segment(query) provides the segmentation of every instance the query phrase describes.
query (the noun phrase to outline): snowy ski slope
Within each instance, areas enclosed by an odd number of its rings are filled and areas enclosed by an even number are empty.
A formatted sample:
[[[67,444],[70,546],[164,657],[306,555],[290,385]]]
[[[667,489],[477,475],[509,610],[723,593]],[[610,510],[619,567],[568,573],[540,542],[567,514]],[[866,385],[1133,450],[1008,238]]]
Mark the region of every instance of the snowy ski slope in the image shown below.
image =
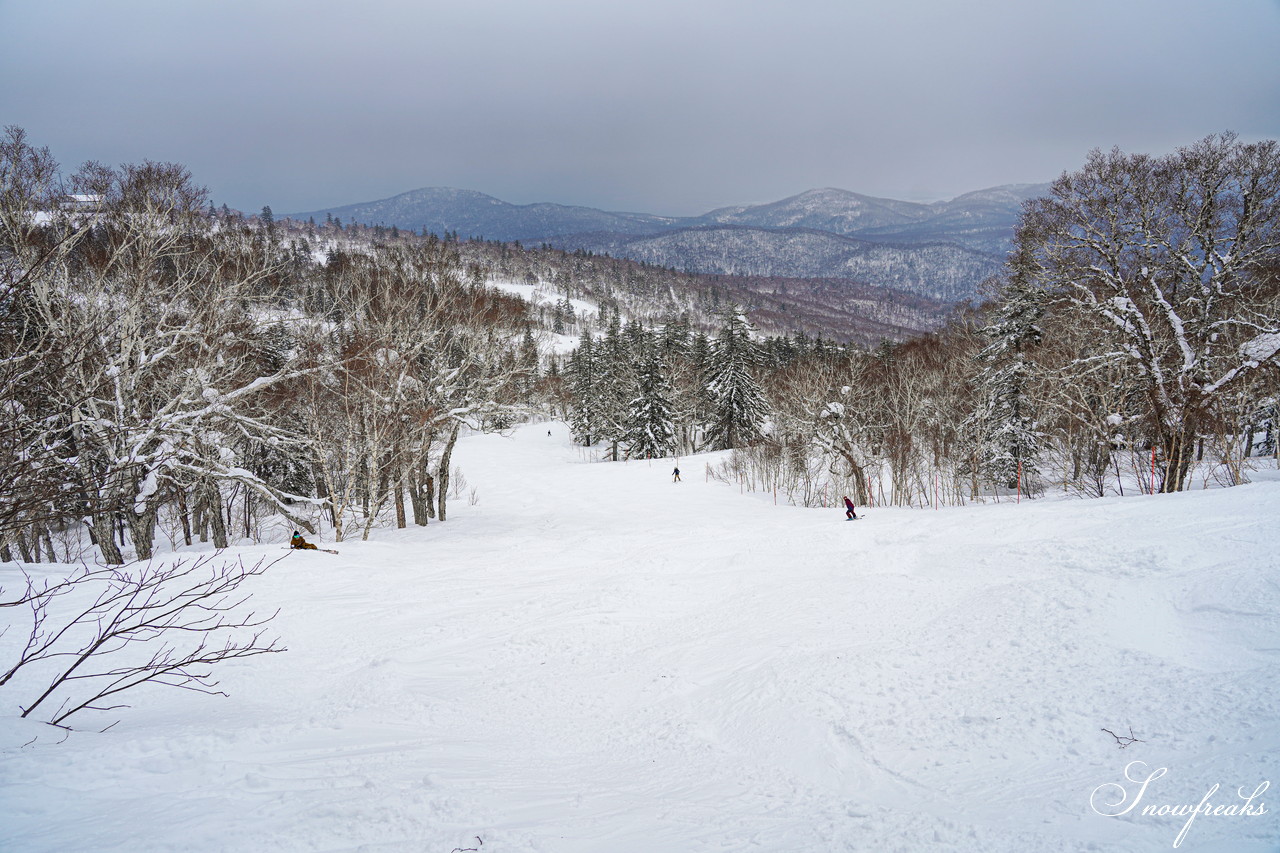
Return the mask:
[[[361,851],[619,853],[715,851],[1151,851],[1171,849],[1188,818],[1140,813],[1145,806],[1197,804],[1216,783],[1209,806],[1230,805],[1280,775],[1280,481],[1169,496],[1009,503],[930,511],[871,508],[863,521],[845,522],[842,511],[785,507],[703,478],[703,458],[680,459],[684,483],[671,483],[672,461],[586,464],[561,424],[464,439],[455,455],[479,501],[453,499],[448,522],[341,544],[338,556],[251,545],[239,553],[285,558],[252,586],[257,608],[281,607],[276,626],[290,652],[233,663],[221,672],[228,699],[162,689],[139,696],[108,733],[62,732],[18,718],[8,694],[0,711],[0,851]],[[1178,848],[1189,851],[1280,850],[1280,826],[1266,790],[1250,802],[1265,815],[1198,814]],[[1165,770],[1126,814],[1141,786],[1124,778]],[[1129,733],[1141,740],[1123,750],[1103,728]]]

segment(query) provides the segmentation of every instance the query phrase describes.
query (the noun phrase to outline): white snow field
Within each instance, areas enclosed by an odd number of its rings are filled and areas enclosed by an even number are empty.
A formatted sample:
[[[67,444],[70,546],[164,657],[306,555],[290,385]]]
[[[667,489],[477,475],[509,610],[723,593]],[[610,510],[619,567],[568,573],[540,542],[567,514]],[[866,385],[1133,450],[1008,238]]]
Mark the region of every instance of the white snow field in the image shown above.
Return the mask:
[[[704,478],[702,457],[680,460],[685,482],[671,483],[672,461],[586,464],[559,423],[463,440],[455,456],[479,500],[453,499],[448,522],[338,545],[341,555],[281,551],[281,544],[234,549],[248,558],[284,557],[251,587],[257,608],[280,607],[275,626],[290,651],[226,664],[220,675],[228,699],[157,687],[135,697],[111,730],[64,732],[16,717],[19,698],[0,691],[0,851],[345,851],[627,853],[710,851],[1157,851],[1278,851],[1280,826],[1266,782],[1280,781],[1280,481],[1155,497],[1041,501],[934,510],[872,509],[852,523],[837,509],[797,509]],[[1105,728],[1128,735],[1140,739],[1123,750]],[[18,567],[5,563],[0,576],[9,587]]]

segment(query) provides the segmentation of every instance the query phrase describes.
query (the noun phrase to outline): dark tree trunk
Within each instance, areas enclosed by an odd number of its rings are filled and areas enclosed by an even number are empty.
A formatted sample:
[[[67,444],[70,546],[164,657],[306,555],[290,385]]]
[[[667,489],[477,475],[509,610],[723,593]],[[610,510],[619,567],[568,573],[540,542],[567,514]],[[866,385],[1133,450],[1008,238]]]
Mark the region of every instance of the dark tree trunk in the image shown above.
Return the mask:
[[[114,523],[111,515],[104,513],[92,515],[92,521],[98,546],[102,554],[103,561],[109,565],[121,565],[124,561],[114,536]]]
[[[191,521],[185,488],[178,488],[176,494],[178,511],[181,523],[185,546],[192,546],[192,536]]]
[[[17,531],[14,537],[20,553],[23,562],[29,563],[33,562],[32,557],[32,552],[22,531]]]
[[[396,524],[398,529],[402,529],[407,526],[406,519],[406,513],[404,497],[404,485],[402,480],[397,478],[392,485],[396,518]]]
[[[446,512],[447,494],[449,482],[451,455],[458,437],[460,425],[455,424],[450,432],[449,437],[443,450],[438,470],[439,487],[438,492],[438,517],[441,522],[446,521]]]
[[[201,496],[204,510],[204,515],[210,524],[213,543],[216,549],[224,549],[228,547],[228,538],[226,524],[223,512],[223,505],[220,490],[215,482],[208,481],[203,484]]]
[[[137,560],[149,560],[153,557],[154,535],[156,519],[156,508],[149,501],[142,513],[131,511],[127,513],[127,518]]]
[[[424,498],[424,486],[416,477],[410,481],[408,489],[414,524],[418,526],[424,526],[428,523],[427,508]]]

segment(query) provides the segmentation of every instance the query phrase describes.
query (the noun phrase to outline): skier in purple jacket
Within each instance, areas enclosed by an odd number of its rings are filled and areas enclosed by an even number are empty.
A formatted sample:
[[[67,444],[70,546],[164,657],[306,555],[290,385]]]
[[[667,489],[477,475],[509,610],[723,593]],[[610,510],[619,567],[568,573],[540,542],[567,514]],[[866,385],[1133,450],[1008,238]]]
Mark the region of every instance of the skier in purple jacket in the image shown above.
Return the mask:
[[[847,520],[852,520],[857,518],[854,505],[846,495],[843,499],[846,507],[846,516]]]

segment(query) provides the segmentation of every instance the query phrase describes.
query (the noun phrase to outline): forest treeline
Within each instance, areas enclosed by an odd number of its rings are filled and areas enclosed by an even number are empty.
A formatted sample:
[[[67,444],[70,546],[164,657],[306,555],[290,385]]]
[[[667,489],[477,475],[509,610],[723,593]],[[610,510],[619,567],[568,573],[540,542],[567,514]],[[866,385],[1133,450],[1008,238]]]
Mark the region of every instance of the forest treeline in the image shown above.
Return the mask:
[[[452,449],[462,429],[497,428],[526,413],[527,384],[537,372],[537,354],[524,302],[472,282],[452,245],[433,239],[314,251],[306,242],[286,237],[268,215],[252,220],[213,208],[182,166],[149,162],[112,169],[91,162],[69,177],[18,128],[9,128],[0,143],[0,399],[6,413],[0,431],[0,560],[74,558],[83,532],[108,564],[152,555],[160,524],[175,542],[260,538],[263,518],[310,531],[323,520],[337,539],[367,533],[386,510],[401,524],[446,518]]]
[[[876,348],[806,346],[788,338],[758,341],[741,315],[729,315],[713,340],[673,325],[656,334],[613,327],[598,340],[588,338],[569,364],[572,421],[582,442],[606,441],[610,455],[658,456],[737,447],[733,455],[711,473],[809,505],[832,504],[845,493],[863,502],[914,505],[963,502],[990,495],[1036,495],[1050,487],[1093,497],[1132,490],[1173,493],[1198,484],[1243,482],[1251,457],[1275,453],[1280,362],[1280,151],[1274,141],[1246,145],[1228,134],[1208,138],[1165,157],[1095,152],[1080,171],[1061,176],[1046,197],[1027,203],[1004,276],[987,284],[994,297],[986,306],[961,312],[940,331]]]
[[[577,334],[605,331],[608,316],[617,314],[648,325],[662,324],[676,317],[703,331],[712,331],[727,311],[747,310],[757,328],[766,335],[802,334],[870,346],[884,339],[901,340],[940,326],[954,309],[951,303],[849,279],[812,279],[691,273],[649,263],[581,250],[567,251],[546,245],[530,246],[461,236],[456,232],[418,234],[392,226],[368,226],[328,216],[323,222],[285,220],[275,226],[280,232],[312,246],[354,245],[440,239],[454,246],[467,274],[478,280],[528,286],[536,291],[532,316],[545,328]],[[566,307],[574,300],[592,305],[591,316],[572,317]]]
[[[282,538],[293,527],[342,539],[368,535],[375,525],[444,521],[449,497],[460,495],[452,461],[453,445],[468,430],[503,430],[529,417],[562,417],[603,459],[653,458],[732,449],[706,472],[805,505],[822,505],[845,493],[864,504],[923,505],[1060,489],[1086,496],[1138,489],[1161,492],[1245,479],[1250,458],[1275,453],[1280,341],[1280,158],[1275,142],[1244,144],[1231,135],[1213,136],[1163,158],[1100,151],[1025,209],[1005,275],[989,283],[990,303],[961,310],[936,332],[875,344],[793,331],[764,337],[752,323],[785,323],[785,303],[798,289],[840,309],[838,296],[796,281],[730,282],[605,257],[326,222],[296,223],[215,208],[181,165],[151,163],[109,169],[91,162],[69,176],[19,129],[9,127],[0,146],[0,560],[75,560],[87,541],[106,564],[151,556],[157,543]],[[531,285],[545,300],[535,305],[485,286],[492,281]],[[581,336],[567,358],[547,347],[556,334]],[[899,302],[887,312],[934,310]],[[749,284],[762,298],[740,299]]]

